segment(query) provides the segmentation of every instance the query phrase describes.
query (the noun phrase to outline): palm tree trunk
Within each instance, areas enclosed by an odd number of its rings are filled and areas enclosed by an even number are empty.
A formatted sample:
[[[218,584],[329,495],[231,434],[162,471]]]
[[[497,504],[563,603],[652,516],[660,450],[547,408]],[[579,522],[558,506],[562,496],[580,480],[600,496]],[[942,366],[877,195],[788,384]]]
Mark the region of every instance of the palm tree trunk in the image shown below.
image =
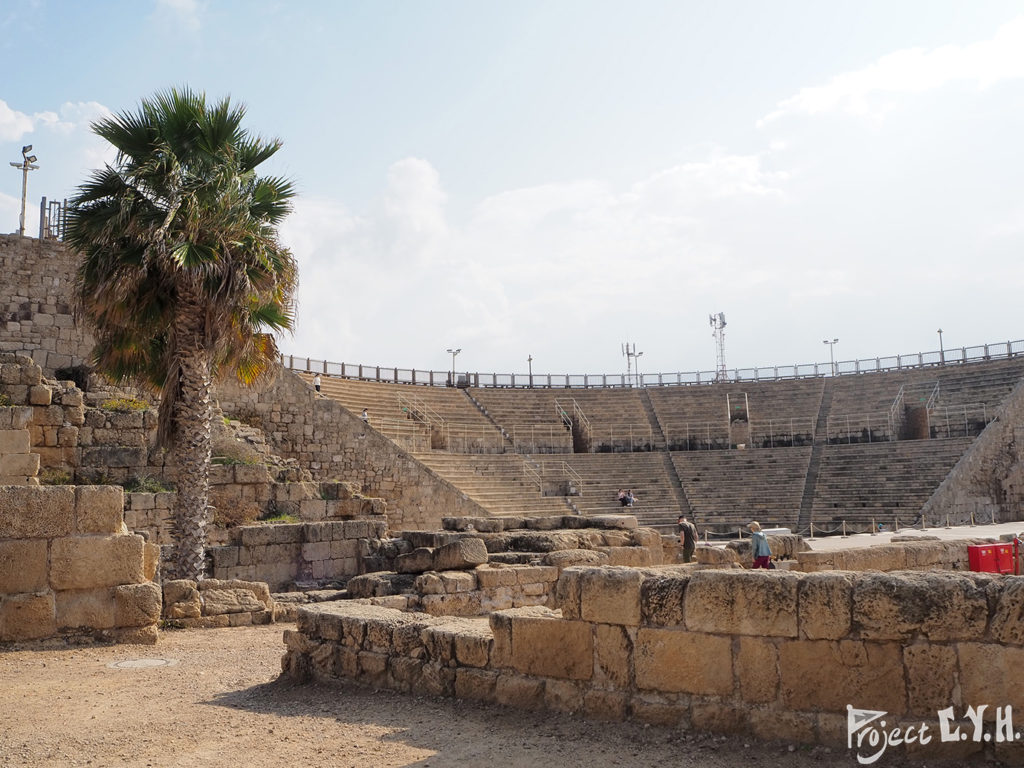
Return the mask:
[[[177,471],[177,495],[174,513],[175,566],[176,578],[199,580],[205,576],[206,528],[210,521],[210,512],[208,504],[211,449],[211,404],[212,390],[210,357],[205,347],[203,305],[197,300],[183,300],[176,314],[174,326],[180,368],[178,392],[173,412],[174,432],[172,455]]]

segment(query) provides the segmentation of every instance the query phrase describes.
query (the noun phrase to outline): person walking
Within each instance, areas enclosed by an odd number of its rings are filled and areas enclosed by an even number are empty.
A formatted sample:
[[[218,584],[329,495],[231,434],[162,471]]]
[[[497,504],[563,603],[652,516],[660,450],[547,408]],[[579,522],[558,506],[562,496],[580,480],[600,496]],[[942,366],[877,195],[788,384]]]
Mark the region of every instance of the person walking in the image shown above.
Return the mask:
[[[313,385],[315,390],[317,394],[321,394],[321,378],[320,374],[315,374],[313,378]]]
[[[698,538],[698,532],[695,525],[687,519],[686,515],[680,515],[677,522],[681,545],[683,552],[683,562],[688,563],[692,561],[693,556]]]
[[[758,568],[771,569],[771,550],[766,536],[762,531],[760,524],[756,521],[753,521],[747,526],[751,532],[753,556],[753,568]]]

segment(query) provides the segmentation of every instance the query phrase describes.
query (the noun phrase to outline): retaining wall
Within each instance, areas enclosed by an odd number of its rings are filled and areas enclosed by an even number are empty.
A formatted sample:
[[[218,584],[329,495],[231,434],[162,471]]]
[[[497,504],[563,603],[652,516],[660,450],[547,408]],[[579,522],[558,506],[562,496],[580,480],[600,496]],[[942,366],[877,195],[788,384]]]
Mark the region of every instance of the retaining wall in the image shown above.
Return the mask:
[[[145,542],[142,536],[128,534],[122,522],[123,498],[121,488],[107,486],[1,486],[0,491],[0,643],[59,637],[135,643],[155,643],[161,608],[161,590],[153,581],[157,570],[158,548]]]
[[[574,567],[564,570],[556,586],[558,611],[537,607],[494,612],[488,621],[444,618],[343,601],[300,608],[297,630],[285,632],[284,672],[295,679],[352,680],[369,686],[582,714],[589,718],[638,721],[705,731],[748,733],[764,739],[848,747],[849,706],[884,713],[886,735],[894,728],[930,737],[890,748],[917,758],[959,758],[988,749],[1006,763],[1024,764],[1019,740],[1008,744],[997,739],[995,717],[1024,709],[1024,688],[1019,683],[1024,654],[1024,580],[976,574],[827,572],[815,573]],[[950,707],[964,738],[941,740],[940,712]],[[963,720],[966,707],[982,705],[986,740]],[[862,756],[876,752],[866,725]]]

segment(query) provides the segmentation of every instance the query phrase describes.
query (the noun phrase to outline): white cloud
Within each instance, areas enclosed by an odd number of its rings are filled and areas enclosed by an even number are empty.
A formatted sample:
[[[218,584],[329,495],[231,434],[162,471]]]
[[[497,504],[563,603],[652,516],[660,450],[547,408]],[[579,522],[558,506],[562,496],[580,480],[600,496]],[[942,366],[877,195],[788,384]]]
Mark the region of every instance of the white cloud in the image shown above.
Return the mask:
[[[878,119],[888,110],[883,97],[899,94],[921,93],[959,82],[975,83],[978,88],[987,88],[1000,81],[1024,78],[1024,17],[1020,17],[999,28],[991,39],[964,45],[945,45],[933,49],[911,48],[885,55],[863,69],[837,75],[826,85],[803,88],[795,95],[780,102],[775,109],[758,122],[759,127],[788,115],[800,114],[813,115],[829,112],[838,112]]]
[[[36,124],[33,118],[21,112],[11,109],[6,102],[0,100],[0,141],[18,141],[26,134],[31,132]]]
[[[157,16],[176,21],[185,29],[191,32],[198,32],[201,27],[201,17],[204,7],[198,0],[157,0]]]

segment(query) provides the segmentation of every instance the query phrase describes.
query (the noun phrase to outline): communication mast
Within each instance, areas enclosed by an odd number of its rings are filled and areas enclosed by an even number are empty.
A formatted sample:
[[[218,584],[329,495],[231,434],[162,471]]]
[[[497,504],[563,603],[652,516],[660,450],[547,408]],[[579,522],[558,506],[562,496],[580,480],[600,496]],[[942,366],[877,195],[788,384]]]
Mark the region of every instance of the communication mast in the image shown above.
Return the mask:
[[[643,352],[637,352],[635,343],[626,342],[622,344],[622,354],[627,358],[627,376],[626,380],[629,386],[633,386],[633,376],[632,372],[633,364],[633,360],[636,359],[636,386],[640,387],[639,357],[643,355]]]
[[[726,381],[728,377],[725,360],[724,329],[726,325],[725,317],[723,311],[716,314],[709,315],[710,324],[713,329],[713,336],[716,342],[716,381]]]

